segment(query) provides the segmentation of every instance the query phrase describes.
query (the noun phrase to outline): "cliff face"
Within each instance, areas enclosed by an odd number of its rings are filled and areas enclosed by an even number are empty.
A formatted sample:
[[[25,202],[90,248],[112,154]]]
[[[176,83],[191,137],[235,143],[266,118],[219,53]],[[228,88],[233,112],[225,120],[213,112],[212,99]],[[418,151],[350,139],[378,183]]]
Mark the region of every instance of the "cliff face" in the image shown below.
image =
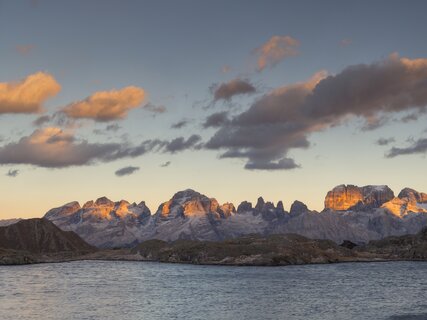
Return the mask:
[[[393,199],[394,195],[393,191],[387,186],[374,186],[370,185],[362,187],[358,187],[353,185],[339,185],[327,193],[325,200],[325,209],[329,209],[337,211],[356,210],[360,210],[376,208],[380,207],[383,204]]]

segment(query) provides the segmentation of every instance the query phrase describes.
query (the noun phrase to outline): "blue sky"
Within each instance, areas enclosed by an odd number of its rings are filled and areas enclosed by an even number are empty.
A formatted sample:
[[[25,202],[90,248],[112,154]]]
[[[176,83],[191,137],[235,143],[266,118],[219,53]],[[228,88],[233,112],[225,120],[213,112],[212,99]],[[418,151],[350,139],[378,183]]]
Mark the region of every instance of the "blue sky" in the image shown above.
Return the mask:
[[[384,112],[378,117],[390,120],[374,130],[362,130],[366,119],[366,113],[328,123],[323,130],[310,129],[306,136],[310,146],[301,149],[282,145],[281,156],[293,159],[299,167],[285,170],[245,169],[245,164],[255,160],[247,157],[219,158],[228,148],[204,148],[205,144],[220,130],[234,130],[234,127],[206,128],[202,125],[210,114],[227,111],[230,119],[237,118],[275,89],[306,81],[322,69],[331,76],[339,74],[347,67],[362,64],[373,66],[387,60],[394,53],[411,60],[427,58],[427,44],[424,40],[427,24],[424,16],[427,6],[425,1],[248,1],[0,1],[0,83],[14,84],[38,72],[51,75],[60,86],[61,90],[41,102],[43,109],[25,113],[0,112],[0,191],[4,198],[0,218],[40,216],[50,208],[74,200],[82,202],[105,195],[113,200],[146,201],[153,211],[179,189],[194,188],[223,202],[255,201],[262,194],[266,200],[283,200],[286,208],[296,199],[303,201],[311,208],[321,210],[325,193],[337,184],[388,184],[396,193],[406,185],[425,192],[427,184],[422,174],[426,162],[423,150],[390,158],[384,157],[393,147],[408,148],[426,137],[427,123],[422,104],[415,107],[408,102],[396,112]],[[122,157],[106,161],[95,158],[85,164],[47,167],[36,162],[26,149],[25,160],[8,157],[5,147],[48,127],[59,129],[76,144],[86,141],[92,145],[110,143],[127,144],[133,147],[144,141],[156,139],[164,144],[137,157]],[[72,118],[67,125],[54,119],[37,127],[32,122],[40,116],[58,114],[64,107],[92,96],[97,92],[108,92],[131,86],[144,90],[144,100],[121,117],[107,122],[91,118]],[[277,59],[262,70],[257,70],[259,49],[275,36],[290,37],[299,43],[292,48],[298,52]],[[235,79],[241,79],[254,86],[255,92],[233,95],[231,99],[213,102],[213,92],[223,83],[228,84]],[[168,151],[166,144],[181,136],[184,140],[193,135],[201,136],[197,143],[172,153]],[[114,172],[128,166],[140,168],[130,175],[119,177]],[[400,119],[414,110],[418,112],[414,121],[404,122]],[[380,138],[394,138],[386,145],[380,146],[375,142]],[[170,126],[182,120],[187,124],[178,130]],[[147,105],[164,108],[166,112],[153,112]],[[118,131],[104,131],[108,125],[119,125]],[[269,135],[270,143],[287,137]],[[382,88],[373,83],[371,90],[381,92]],[[18,170],[15,177],[6,174]],[[277,163],[279,157],[267,159]]]

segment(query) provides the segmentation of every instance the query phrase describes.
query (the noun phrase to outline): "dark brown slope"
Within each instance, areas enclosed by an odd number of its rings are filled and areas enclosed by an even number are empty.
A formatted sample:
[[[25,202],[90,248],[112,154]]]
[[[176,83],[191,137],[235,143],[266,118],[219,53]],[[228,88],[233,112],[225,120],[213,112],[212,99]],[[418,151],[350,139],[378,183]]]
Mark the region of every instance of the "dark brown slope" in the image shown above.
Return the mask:
[[[370,241],[366,246],[356,247],[356,251],[363,252],[368,252],[374,255],[385,257],[386,259],[417,260],[427,260],[427,228],[424,228],[422,231],[414,235],[394,236],[385,238],[381,240]]]
[[[95,251],[95,249],[84,241],[78,235],[73,232],[67,232],[60,229],[54,224],[48,220],[43,218],[22,220],[14,224],[8,226],[0,227],[0,248],[11,250],[24,251],[34,254],[45,254],[45,255],[61,253],[61,252],[84,253]]]
[[[132,250],[132,253],[140,255],[141,259],[168,262],[203,264],[242,265],[283,265],[317,263],[328,263],[349,261],[353,261],[358,258],[351,250],[340,246],[329,240],[313,240],[294,234],[288,234],[286,235],[274,235],[266,237],[262,237],[257,235],[251,235],[239,238],[217,242],[182,240],[169,243],[159,240],[149,240],[140,244]]]

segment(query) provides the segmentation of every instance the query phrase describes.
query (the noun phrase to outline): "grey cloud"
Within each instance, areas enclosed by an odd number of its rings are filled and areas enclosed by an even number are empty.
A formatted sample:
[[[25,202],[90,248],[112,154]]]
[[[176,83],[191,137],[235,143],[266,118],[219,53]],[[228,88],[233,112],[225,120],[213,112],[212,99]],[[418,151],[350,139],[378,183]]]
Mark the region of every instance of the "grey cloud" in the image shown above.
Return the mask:
[[[151,150],[155,150],[162,151],[166,153],[174,153],[182,151],[189,149],[195,149],[199,148],[199,143],[201,140],[201,136],[194,134],[186,139],[183,137],[179,137],[174,139],[170,141],[164,140],[158,140],[160,139],[152,140],[147,142]]]
[[[219,84],[220,85],[214,85],[211,89],[213,93],[214,97],[214,101],[223,100],[230,100],[234,96],[243,94],[247,94],[256,92],[256,88],[247,80],[237,78],[228,82]]]
[[[384,146],[389,145],[391,143],[395,142],[395,139],[393,138],[379,138],[376,142],[377,145]]]
[[[148,103],[143,106],[143,109],[149,111],[149,112],[158,113],[163,113],[167,110],[165,106],[161,105],[157,106],[151,103]]]
[[[205,128],[214,127],[219,127],[227,123],[228,121],[228,112],[226,111],[222,111],[224,112],[219,112],[212,114],[208,116],[203,124],[204,129]]]
[[[34,120],[33,123],[34,126],[41,126],[46,123],[50,121],[51,119],[52,118],[48,115],[44,115],[42,116],[41,116]]]
[[[148,152],[164,152],[175,153],[198,147],[201,137],[196,135],[191,136],[187,139],[180,137],[174,139],[170,141],[164,140],[147,140],[143,141],[138,145],[132,145],[126,142],[118,143],[90,143],[85,140],[79,140],[73,135],[65,132],[59,128],[45,128],[36,130],[29,136],[21,138],[19,141],[6,144],[0,148],[0,164],[26,164],[49,168],[63,168],[73,166],[89,165],[100,162],[108,162],[124,158],[134,158],[145,154]]]
[[[166,162],[160,165],[160,167],[167,167],[172,163],[169,161]]]
[[[425,112],[427,103],[427,59],[416,59],[412,60],[391,55],[388,59],[368,65],[364,64],[351,66],[334,76],[328,76],[323,72],[316,74],[308,81],[278,88],[265,95],[257,101],[247,110],[235,116],[228,122],[222,125],[205,145],[207,149],[222,150],[222,157],[234,156],[247,159],[247,168],[272,170],[278,167],[289,168],[294,167],[289,161],[279,162],[284,159],[288,159],[287,155],[292,148],[308,148],[310,144],[308,138],[311,134],[336,126],[355,118],[363,119],[367,124],[388,115],[403,111],[412,111]]]
[[[117,132],[117,131],[121,129],[121,127],[117,124],[109,124],[111,125],[107,125],[105,129],[107,131]]]
[[[108,125],[103,129],[95,129],[94,128],[93,133],[99,135],[104,135],[109,133],[110,132],[116,132],[120,130],[122,128],[117,124],[110,124],[112,125]]]
[[[11,177],[17,177],[19,173],[19,170],[15,169],[10,169],[6,174],[6,176]]]
[[[422,138],[414,142],[410,146],[403,148],[399,148],[395,147],[391,148],[387,154],[386,153],[386,157],[391,158],[402,155],[420,154],[424,154],[427,153],[427,138]]]
[[[171,128],[176,129],[180,129],[184,127],[188,124],[188,120],[184,119],[185,120],[182,120],[171,125]]]
[[[115,174],[116,176],[120,177],[133,174],[134,173],[140,169],[139,167],[127,166],[129,167],[124,167],[116,171]]]

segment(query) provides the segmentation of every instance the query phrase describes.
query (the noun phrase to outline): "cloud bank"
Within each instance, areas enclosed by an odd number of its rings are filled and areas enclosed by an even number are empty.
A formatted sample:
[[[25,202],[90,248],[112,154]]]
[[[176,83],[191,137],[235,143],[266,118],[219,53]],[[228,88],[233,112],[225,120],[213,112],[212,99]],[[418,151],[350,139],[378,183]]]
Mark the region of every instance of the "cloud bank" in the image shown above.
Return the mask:
[[[48,99],[55,96],[61,90],[61,86],[57,82],[54,77],[47,73],[39,72],[28,76],[23,80],[16,82],[6,82],[0,83],[0,114],[9,113],[39,113],[43,111],[43,103]]]
[[[22,138],[19,141],[6,144],[0,148],[0,164],[27,164],[41,167],[52,168],[63,168],[73,166],[89,165],[100,162],[108,162],[124,158],[132,158],[140,156],[150,152],[176,153],[190,149],[199,148],[199,144],[201,137],[197,135],[193,135],[186,139],[183,137],[176,138],[170,141],[157,139],[143,141],[138,145],[131,145],[128,143],[91,143],[85,140],[79,140],[71,133],[56,127],[50,127],[36,130],[30,135]]]
[[[309,135],[341,124],[353,118],[360,118],[370,123],[386,115],[408,110],[422,112],[426,112],[427,98],[427,59],[414,59],[400,58],[394,53],[389,58],[370,64],[361,64],[348,67],[336,75],[327,76],[326,72],[319,72],[307,81],[278,88],[265,95],[257,101],[246,111],[233,117],[230,121],[222,125],[206,144],[205,148],[223,151],[221,157],[242,158],[247,160],[245,168],[270,170],[283,169],[291,169],[299,166],[288,155],[289,151],[296,148],[307,148],[311,145],[308,140]],[[395,150],[390,153],[391,157],[409,150]],[[419,145],[413,146],[412,150],[423,150],[423,140]]]

